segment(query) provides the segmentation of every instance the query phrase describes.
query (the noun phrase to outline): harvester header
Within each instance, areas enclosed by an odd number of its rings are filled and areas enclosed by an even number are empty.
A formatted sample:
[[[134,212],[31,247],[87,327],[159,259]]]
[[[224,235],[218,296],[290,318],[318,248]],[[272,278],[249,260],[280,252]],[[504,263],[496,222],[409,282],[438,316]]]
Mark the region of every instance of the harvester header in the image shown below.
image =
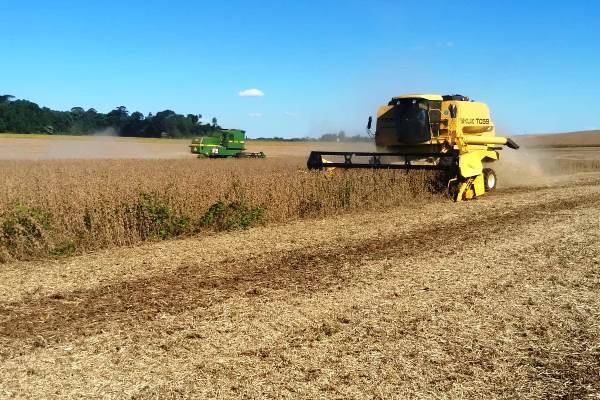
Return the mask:
[[[484,164],[498,160],[501,146],[518,149],[518,145],[509,138],[497,136],[488,106],[484,103],[473,101],[462,95],[409,94],[393,97],[387,104],[380,107],[377,113],[375,136],[376,152],[312,152],[307,163],[308,169],[338,168],[415,169],[438,170],[446,172],[448,188],[456,201],[473,198],[494,189],[496,185],[496,173],[490,168],[484,168]],[[370,116],[367,126],[369,133],[373,122]],[[365,162],[356,161],[355,158],[366,158]]]

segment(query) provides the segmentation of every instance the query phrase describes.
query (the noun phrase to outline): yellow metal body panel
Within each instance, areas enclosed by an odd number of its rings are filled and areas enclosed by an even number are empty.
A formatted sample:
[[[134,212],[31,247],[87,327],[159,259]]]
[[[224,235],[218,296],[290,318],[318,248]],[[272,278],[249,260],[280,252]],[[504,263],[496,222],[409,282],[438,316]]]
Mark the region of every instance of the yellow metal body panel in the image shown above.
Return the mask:
[[[479,174],[481,175],[476,176],[473,183],[473,189],[475,193],[475,196],[480,196],[484,194],[485,193],[485,189],[484,180],[483,174]]]
[[[459,157],[459,167],[461,175],[465,178],[472,177],[482,174],[483,168],[483,156],[482,151],[475,151],[462,154]]]
[[[389,111],[394,107],[392,106],[387,105],[385,106],[381,106],[378,110],[377,114],[377,118],[379,118],[383,115]]]
[[[456,131],[458,135],[469,134],[483,134],[486,136],[495,136],[495,129],[490,114],[489,108],[485,103],[470,101],[456,101],[444,101],[441,108],[442,114],[442,120],[451,118],[450,107],[455,106],[457,110],[456,119]]]

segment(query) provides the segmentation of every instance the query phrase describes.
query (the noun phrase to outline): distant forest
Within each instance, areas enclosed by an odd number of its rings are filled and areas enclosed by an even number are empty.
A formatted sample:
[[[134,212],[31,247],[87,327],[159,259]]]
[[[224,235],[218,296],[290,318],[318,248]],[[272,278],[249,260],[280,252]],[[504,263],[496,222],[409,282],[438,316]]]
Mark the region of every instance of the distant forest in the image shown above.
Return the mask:
[[[16,99],[10,95],[0,95],[0,132],[60,134],[84,135],[105,132],[109,130],[120,136],[143,137],[158,137],[181,138],[208,135],[220,129],[216,118],[212,118],[211,123],[202,123],[202,114],[192,114],[182,115],[170,110],[161,111],[154,114],[145,115],[137,111],[130,113],[125,106],[120,106],[107,113],[101,113],[92,108],[86,110],[81,107],[74,107],[69,111],[56,111],[27,100]]]

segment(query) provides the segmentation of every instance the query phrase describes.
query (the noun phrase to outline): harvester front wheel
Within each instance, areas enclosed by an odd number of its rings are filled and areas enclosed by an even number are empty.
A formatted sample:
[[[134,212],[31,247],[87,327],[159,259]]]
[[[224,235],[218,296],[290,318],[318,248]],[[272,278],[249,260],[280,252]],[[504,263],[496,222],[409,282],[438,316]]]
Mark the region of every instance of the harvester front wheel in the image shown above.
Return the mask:
[[[486,192],[494,190],[496,187],[497,182],[497,178],[495,172],[490,168],[484,168],[483,170],[484,184],[485,190]]]

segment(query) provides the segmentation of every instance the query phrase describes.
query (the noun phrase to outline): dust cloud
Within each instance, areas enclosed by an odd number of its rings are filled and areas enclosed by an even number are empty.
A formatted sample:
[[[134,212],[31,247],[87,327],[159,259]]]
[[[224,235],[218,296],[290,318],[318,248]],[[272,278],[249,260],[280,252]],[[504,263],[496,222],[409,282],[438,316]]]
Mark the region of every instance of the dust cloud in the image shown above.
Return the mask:
[[[517,150],[506,148],[499,152],[500,156],[500,160],[489,165],[497,173],[499,184],[505,187],[534,186],[547,186],[552,184],[561,179],[564,175],[560,168],[559,160],[553,152],[548,149],[522,147]]]
[[[191,156],[188,148],[189,140],[159,140],[118,137],[113,129],[107,129],[88,136],[38,137],[40,136],[0,137],[0,160],[44,160],[79,159],[142,159],[185,158]]]

